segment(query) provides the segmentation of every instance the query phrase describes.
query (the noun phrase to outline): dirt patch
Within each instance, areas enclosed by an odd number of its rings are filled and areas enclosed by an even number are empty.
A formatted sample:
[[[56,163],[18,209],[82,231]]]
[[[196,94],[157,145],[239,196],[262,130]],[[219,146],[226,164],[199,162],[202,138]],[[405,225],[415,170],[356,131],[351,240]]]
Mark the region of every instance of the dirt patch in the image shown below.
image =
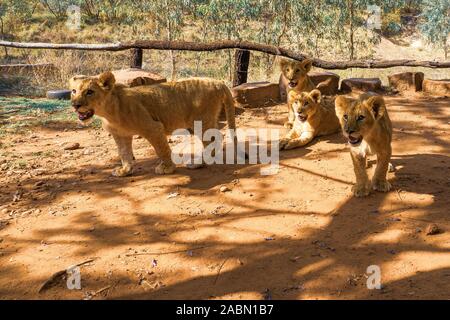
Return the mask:
[[[156,159],[153,149],[142,138],[134,141],[137,166],[133,177],[117,178],[111,176],[111,171],[118,163],[114,142],[102,129],[43,125],[21,135],[8,134],[1,137],[0,182],[0,297],[4,299],[18,298],[71,299],[197,299],[248,298],[263,299],[269,294],[274,299],[449,299],[450,295],[449,150],[449,99],[428,98],[417,94],[409,97],[388,97],[387,104],[394,126],[393,157],[396,172],[388,174],[395,189],[386,194],[376,192],[363,199],[352,198],[350,189],[354,179],[351,161],[344,141],[339,134],[317,140],[306,147],[281,153],[279,174],[267,176],[260,175],[261,165],[215,165],[194,171],[180,167],[174,175],[160,177],[153,174]],[[281,127],[287,115],[285,104],[268,108],[246,110],[237,117],[240,127]],[[81,265],[81,290],[67,290],[64,279],[38,295],[39,288],[55,273],[90,259],[94,261]],[[381,268],[382,290],[367,290],[367,268],[373,264]],[[426,229],[433,222],[442,232],[426,236]],[[64,145],[80,143],[77,150],[64,150]]]

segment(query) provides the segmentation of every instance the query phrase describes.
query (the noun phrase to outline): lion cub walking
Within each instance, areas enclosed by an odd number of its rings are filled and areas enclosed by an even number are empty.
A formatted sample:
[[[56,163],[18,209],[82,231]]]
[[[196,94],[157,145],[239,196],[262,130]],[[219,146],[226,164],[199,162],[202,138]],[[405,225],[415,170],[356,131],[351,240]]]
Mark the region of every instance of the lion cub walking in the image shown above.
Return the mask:
[[[315,89],[315,85],[307,74],[311,70],[312,64],[312,60],[306,59],[300,62],[295,60],[280,59],[280,66],[282,74],[281,77],[284,78],[287,83],[286,90],[287,95],[289,100],[289,94],[292,90],[298,93],[305,92],[309,92],[314,89]],[[288,121],[283,125],[288,128],[292,128],[295,118],[292,108],[291,109],[288,104]]]
[[[356,178],[356,183],[353,187],[352,191],[356,197],[366,196],[370,193],[371,189],[383,192],[388,192],[391,186],[387,179],[387,173],[391,166],[390,161],[391,155],[392,125],[385,104],[383,97],[372,93],[368,93],[361,95],[358,99],[342,96],[338,96],[335,101],[336,112],[341,124],[342,130],[344,135],[348,140]],[[367,154],[374,153],[377,157],[377,164],[371,184],[366,171],[367,163]]]
[[[180,129],[194,130],[194,121],[202,121],[202,135],[207,129],[218,128],[218,119],[221,108],[225,109],[229,130],[235,130],[234,100],[228,88],[223,82],[211,79],[201,79],[197,78],[174,82],[128,88],[115,83],[115,76],[110,72],[102,73],[98,78],[81,76],[72,78],[70,84],[72,91],[72,105],[77,113],[80,120],[87,123],[95,114],[100,117],[104,127],[113,137],[116,143],[121,161],[123,165],[112,172],[114,176],[125,176],[132,173],[133,162],[132,141],[134,135],[140,135],[149,141],[162,161],[155,169],[156,174],[168,174],[174,172],[175,166],[171,158],[171,152],[166,135],[172,134],[173,130]]]
[[[291,149],[304,146],[318,136],[322,136],[332,134],[338,132],[340,128],[339,121],[334,110],[333,106],[327,106],[322,99],[321,92],[317,88],[308,93],[305,92],[299,93],[295,91],[290,91],[288,97],[288,105],[295,117],[293,127],[287,135],[280,140],[280,149]]]

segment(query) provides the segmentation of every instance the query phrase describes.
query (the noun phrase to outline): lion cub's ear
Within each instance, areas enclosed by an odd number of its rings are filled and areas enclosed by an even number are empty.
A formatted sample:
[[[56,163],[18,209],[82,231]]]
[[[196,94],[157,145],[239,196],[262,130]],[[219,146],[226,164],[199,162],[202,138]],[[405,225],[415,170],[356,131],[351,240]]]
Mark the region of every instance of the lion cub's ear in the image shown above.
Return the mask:
[[[281,57],[279,57],[278,64],[281,70],[283,70],[291,63],[288,59]]]
[[[311,99],[317,104],[320,104],[321,100],[321,92],[317,89],[315,89],[311,91],[309,95],[310,95]]]
[[[304,59],[300,64],[300,65],[307,74],[311,69],[312,67],[312,60],[310,59]]]
[[[350,99],[344,96],[337,96],[335,100],[335,110],[337,115],[339,119],[341,119],[348,107],[351,101]]]
[[[369,110],[373,115],[376,120],[380,119],[384,114],[386,110],[385,102],[382,96],[372,96],[365,100],[364,103]]]
[[[76,75],[69,79],[69,86],[72,90],[72,88],[76,88],[77,86],[81,81],[86,79],[90,77],[83,75]]]
[[[294,90],[290,90],[292,91],[289,91],[288,96],[288,100],[293,100],[300,97],[302,95]]]
[[[113,73],[108,71],[101,74],[100,75],[98,79],[99,84],[105,89],[107,90],[111,90],[114,87],[115,83],[115,78]]]

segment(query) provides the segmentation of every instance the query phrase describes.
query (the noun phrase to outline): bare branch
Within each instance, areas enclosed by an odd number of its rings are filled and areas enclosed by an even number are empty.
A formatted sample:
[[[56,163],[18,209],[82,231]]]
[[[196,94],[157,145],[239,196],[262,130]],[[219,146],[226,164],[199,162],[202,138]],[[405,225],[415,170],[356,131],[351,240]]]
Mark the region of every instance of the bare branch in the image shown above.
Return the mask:
[[[38,43],[25,43],[5,41],[0,41],[0,46],[16,48],[31,49],[48,49],[71,50],[89,50],[112,51],[119,51],[128,50],[134,48],[162,50],[201,51],[214,51],[228,49],[239,49],[257,51],[274,55],[286,57],[301,61],[308,58],[306,55],[286,48],[246,41],[225,40],[206,43],[194,42],[176,41],[143,40],[141,41],[127,42],[104,44],[80,44],[76,43],[66,44]],[[395,60],[362,60],[340,61],[327,61],[320,59],[312,59],[315,67],[326,69],[370,68],[388,68],[400,66],[438,68],[450,68],[450,62],[424,61],[411,60],[407,59]]]

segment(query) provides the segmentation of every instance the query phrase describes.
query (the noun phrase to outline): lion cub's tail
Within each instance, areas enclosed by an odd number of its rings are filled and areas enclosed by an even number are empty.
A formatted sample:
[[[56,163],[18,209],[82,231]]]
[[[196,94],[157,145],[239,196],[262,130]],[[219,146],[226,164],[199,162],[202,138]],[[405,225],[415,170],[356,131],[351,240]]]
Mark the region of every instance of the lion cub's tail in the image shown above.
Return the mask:
[[[223,102],[223,107],[225,111],[227,123],[228,125],[228,129],[232,129],[234,130],[236,129],[235,118],[235,107],[234,100],[231,93],[230,89],[224,84],[222,88],[223,88],[224,94],[225,96]]]

